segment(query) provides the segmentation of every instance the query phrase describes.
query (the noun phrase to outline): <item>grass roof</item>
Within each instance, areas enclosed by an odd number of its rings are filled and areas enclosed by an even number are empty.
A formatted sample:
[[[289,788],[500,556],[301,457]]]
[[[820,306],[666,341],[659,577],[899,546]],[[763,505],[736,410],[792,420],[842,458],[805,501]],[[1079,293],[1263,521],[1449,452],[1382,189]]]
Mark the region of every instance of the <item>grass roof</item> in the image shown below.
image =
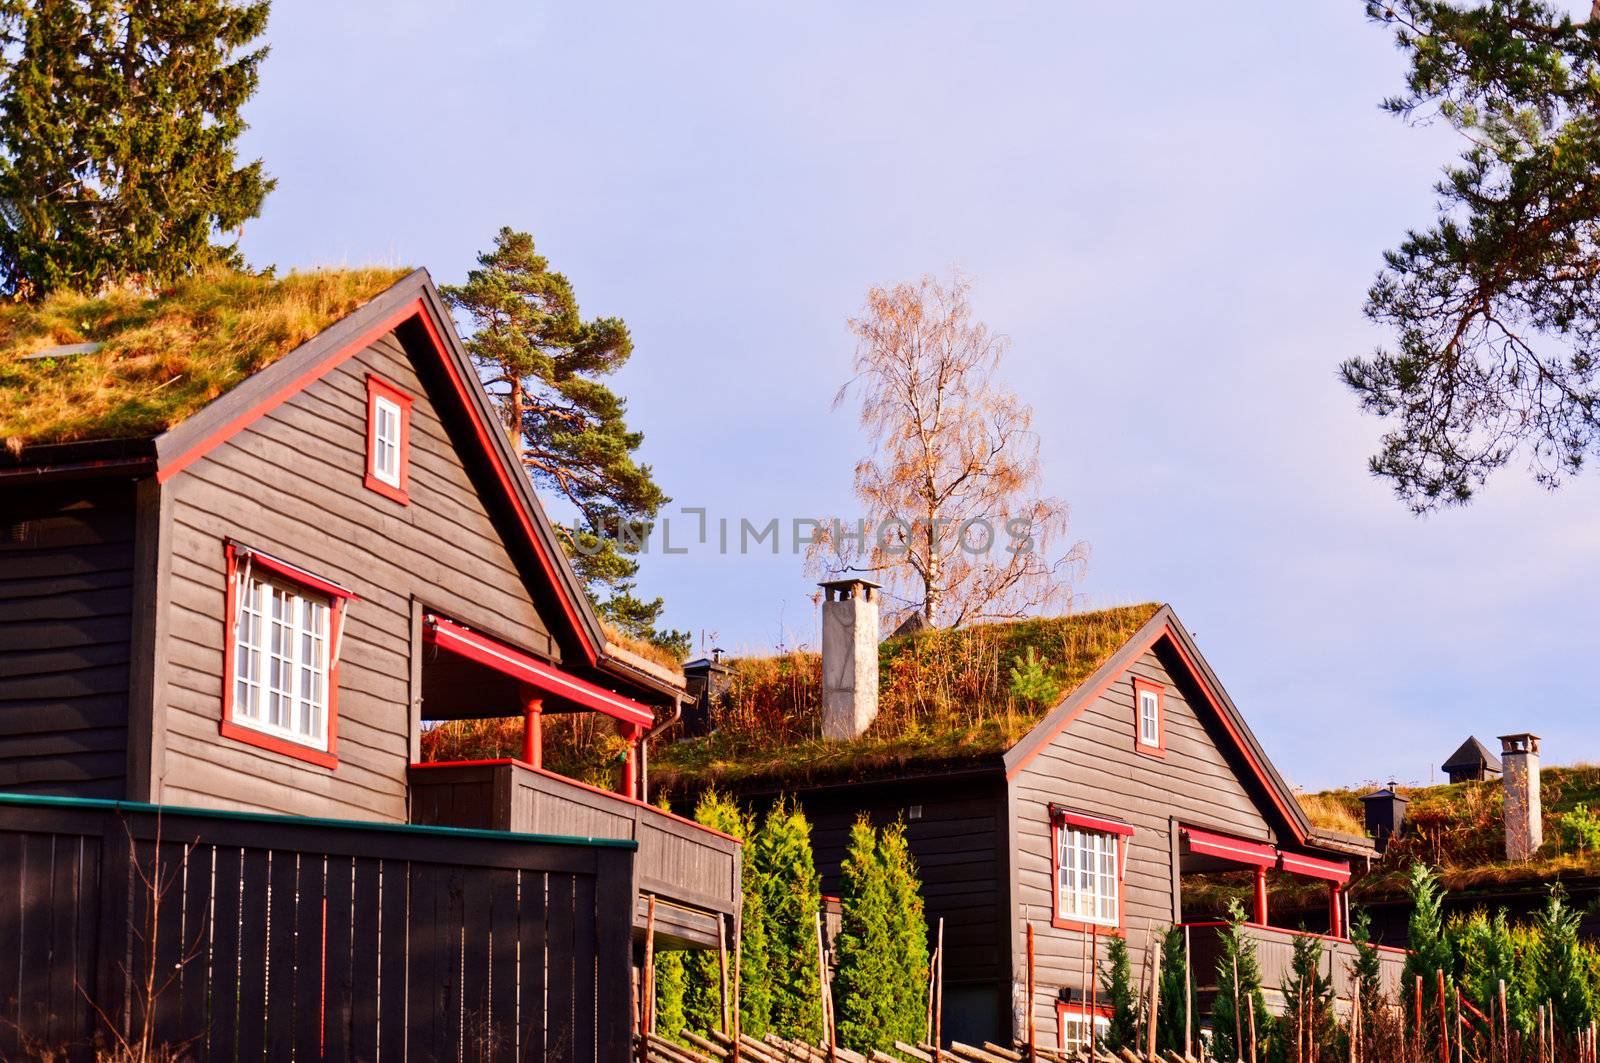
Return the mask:
[[[407,270],[370,268],[349,270],[322,270],[271,277],[218,270],[187,278],[155,296],[121,289],[92,297],[59,292],[40,302],[0,305],[0,438],[13,453],[27,446],[115,438],[145,438],[161,433],[351,312],[406,275]],[[92,352],[50,357],[28,357],[59,345],[100,343]]]
[[[854,741],[824,741],[820,734],[821,663],[818,654],[797,652],[780,656],[729,659],[729,702],[718,711],[718,730],[709,737],[673,741],[664,736],[651,751],[652,786],[672,792],[710,785],[765,784],[780,786],[826,781],[843,781],[998,757],[1030,731],[1066,694],[1083,682],[1159,610],[1158,604],[1148,603],[1052,618],[920,632],[883,642],[879,653],[880,713],[866,733]],[[1012,694],[1011,672],[1031,651],[1047,679],[1033,701]]]

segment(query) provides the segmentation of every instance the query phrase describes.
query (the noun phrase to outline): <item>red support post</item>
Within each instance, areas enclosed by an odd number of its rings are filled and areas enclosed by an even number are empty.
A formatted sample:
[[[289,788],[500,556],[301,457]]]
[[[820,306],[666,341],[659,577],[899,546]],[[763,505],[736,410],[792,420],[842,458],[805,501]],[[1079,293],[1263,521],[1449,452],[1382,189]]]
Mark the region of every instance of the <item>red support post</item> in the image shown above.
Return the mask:
[[[542,768],[542,698],[529,695],[524,705],[524,727],[522,753],[522,761],[536,769]]]
[[[1268,922],[1268,901],[1266,867],[1258,866],[1255,870],[1255,890],[1254,923],[1265,926]]]
[[[624,769],[621,790],[623,794],[631,798],[637,798],[638,761],[640,729],[631,726],[627,732],[628,738],[628,749]]]
[[[1339,882],[1329,882],[1329,904],[1330,936],[1336,938],[1345,938],[1343,919],[1342,894]]]

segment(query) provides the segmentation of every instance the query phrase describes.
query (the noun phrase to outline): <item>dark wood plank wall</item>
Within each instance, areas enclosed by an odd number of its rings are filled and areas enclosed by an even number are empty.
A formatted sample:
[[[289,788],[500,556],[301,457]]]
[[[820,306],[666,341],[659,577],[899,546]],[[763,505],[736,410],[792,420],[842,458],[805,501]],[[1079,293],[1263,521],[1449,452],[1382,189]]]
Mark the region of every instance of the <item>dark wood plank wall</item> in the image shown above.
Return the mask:
[[[172,480],[174,541],[167,739],[160,799],[181,805],[404,821],[411,732],[413,597],[469,625],[553,656],[557,649],[474,482],[407,355],[392,335],[374,344],[263,417]],[[338,767],[332,771],[219,737],[225,590],[224,540],[231,536],[352,588],[361,598],[349,606],[339,678]],[[411,414],[409,506],[365,489],[366,377],[371,371],[417,398]],[[485,705],[485,716],[515,707]]]
[[[1036,927],[1036,1021],[1043,1044],[1054,1046],[1057,1034],[1053,1001],[1062,987],[1081,987],[1083,982],[1084,934],[1052,927],[1050,803],[1132,825],[1123,887],[1127,938],[1136,962],[1142,962],[1148,929],[1163,931],[1174,919],[1173,821],[1267,840],[1273,831],[1262,811],[1266,798],[1247,777],[1244,762],[1229,749],[1224,731],[1189,680],[1174,680],[1181,666],[1163,646],[1146,654],[1074,720],[1010,782],[1013,869],[1013,978],[1024,985],[1025,919]],[[1133,679],[1137,675],[1165,686],[1165,757],[1159,759],[1134,752],[1135,718]]]
[[[0,804],[0,961],[0,1058],[94,1058],[94,1037],[133,1039],[148,1029],[154,1046],[181,1046],[183,1057],[199,1060],[547,1059],[598,1062],[625,1058],[630,1038],[631,852],[626,848],[330,825],[109,809]],[[545,983],[557,971],[567,994],[522,991]]]
[[[133,573],[134,491],[130,481],[85,481],[57,486],[26,485],[6,488],[0,495],[0,791],[115,798],[123,796],[126,756]]]

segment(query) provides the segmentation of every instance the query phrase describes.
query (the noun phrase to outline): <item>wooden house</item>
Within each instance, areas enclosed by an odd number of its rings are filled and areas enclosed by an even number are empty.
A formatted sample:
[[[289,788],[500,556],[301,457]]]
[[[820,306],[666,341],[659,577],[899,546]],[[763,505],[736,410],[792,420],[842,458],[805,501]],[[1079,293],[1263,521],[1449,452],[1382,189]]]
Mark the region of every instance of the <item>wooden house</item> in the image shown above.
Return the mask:
[[[1023,1038],[1031,1011],[1041,1045],[1074,1048],[1105,1015],[1091,1011],[1091,949],[1102,962],[1111,935],[1126,939],[1139,972],[1152,936],[1172,925],[1188,926],[1202,1018],[1214,988],[1219,925],[1213,913],[1196,920],[1184,911],[1185,880],[1231,871],[1253,887],[1247,932],[1258,943],[1269,1005],[1282,1005],[1277,989],[1287,972],[1295,929],[1276,924],[1269,910],[1269,879],[1320,883],[1327,899],[1320,919],[1308,929],[1326,938],[1338,991],[1348,994],[1345,885],[1374,852],[1369,840],[1315,829],[1172,608],[1151,606],[1066,618],[1056,632],[1057,645],[1088,644],[1084,631],[1112,616],[1120,624],[1105,653],[1059,663],[1084,676],[1016,740],[988,743],[976,726],[965,738],[925,744],[874,723],[858,739],[798,743],[776,772],[710,780],[689,767],[675,769],[671,785],[682,790],[713,782],[760,801],[788,792],[797,797],[814,825],[814,847],[825,894],[837,892],[848,828],[864,812],[879,824],[902,819],[921,873],[930,928],[942,918],[945,953],[945,1036],[972,1043]],[[836,677],[858,674],[849,661],[829,661],[830,651],[863,643],[879,654],[876,639],[829,638],[837,617],[825,616],[821,713],[828,713]],[[829,585],[824,609],[871,609],[872,585],[845,580]],[[1035,932],[1034,999],[1025,999],[1027,928]],[[912,669],[892,641],[884,650],[885,676]],[[657,753],[658,765],[707,763],[705,756],[674,758],[670,749]],[[1386,950],[1386,976],[1394,987],[1402,956]],[[850,757],[851,741],[874,753],[864,761]]]
[[[657,896],[662,944],[714,945],[739,911],[738,842],[650,805],[639,755],[646,733],[681,709],[684,679],[608,639],[565,557],[433,283],[421,270],[392,283],[293,349],[259,352],[260,367],[146,433],[108,438],[92,425],[75,440],[15,439],[0,468],[0,791],[112,799],[198,809],[636,840],[635,904]],[[605,792],[543,768],[540,723],[546,714],[582,712],[608,717],[629,748],[620,792]],[[520,758],[443,765],[421,763],[418,741],[426,721],[499,716],[523,718],[526,738]],[[73,372],[73,359],[98,358],[91,343],[39,352],[30,373]]]

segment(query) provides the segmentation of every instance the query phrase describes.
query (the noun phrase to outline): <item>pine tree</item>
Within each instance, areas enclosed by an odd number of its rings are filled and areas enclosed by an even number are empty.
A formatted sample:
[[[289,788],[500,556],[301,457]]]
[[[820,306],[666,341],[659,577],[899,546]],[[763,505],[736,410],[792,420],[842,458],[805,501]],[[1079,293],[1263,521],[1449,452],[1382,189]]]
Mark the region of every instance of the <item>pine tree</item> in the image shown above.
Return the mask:
[[[1522,1029],[1523,997],[1519,990],[1516,944],[1505,910],[1501,909],[1491,917],[1481,911],[1475,911],[1466,920],[1457,937],[1458,966],[1461,972],[1461,991],[1475,1007],[1487,1014],[1498,1007],[1499,984],[1506,983],[1508,1020],[1513,1028]]]
[[[755,840],[755,863],[763,892],[766,917],[770,1002],[770,1029],[782,1036],[817,1043],[822,1035],[816,938],[820,905],[820,885],[811,848],[811,827],[802,810],[792,799],[781,799],[769,809]]]
[[[251,47],[266,28],[268,1],[176,0],[107,3],[102,0],[0,0],[0,229],[0,285],[6,293],[32,298],[60,289],[89,292],[125,282],[150,289],[205,268],[239,262],[236,245],[212,243],[257,215],[273,183],[258,160],[237,166],[236,141],[246,127],[239,110],[256,90],[266,47]]]
[[[1261,973],[1255,943],[1248,933],[1245,912],[1237,900],[1229,901],[1227,929],[1222,933],[1216,972],[1217,992],[1213,1002],[1211,1052],[1213,1059],[1227,1063],[1249,1058],[1251,1033],[1249,1014],[1254,1013],[1257,1059],[1270,1040],[1271,1022],[1261,987]],[[1236,1007],[1236,1001],[1244,1006],[1243,1010]]]
[[[1100,1040],[1104,1047],[1114,1053],[1124,1047],[1137,1048],[1141,1020],[1141,1006],[1133,985],[1129,952],[1123,937],[1113,935],[1107,939],[1107,969],[1101,974],[1101,985],[1105,1004],[1110,1010],[1109,1023]]]
[[[1564,892],[1559,884],[1552,887],[1546,904],[1536,915],[1532,925],[1540,942],[1539,954],[1534,968],[1537,973],[1535,999],[1551,1006],[1556,1026],[1569,1034],[1585,1028],[1595,1016],[1595,1006],[1591,995],[1589,969],[1585,952],[1579,941],[1579,914],[1566,903]]]
[[[686,980],[685,954],[679,951],[656,951],[654,956],[655,1012],[657,1034],[686,1045],[683,1033],[688,1026],[685,1008]]]
[[[896,944],[890,930],[891,897],[884,864],[879,855],[877,833],[864,813],[853,823],[841,868],[841,923],[836,948],[837,971],[833,983],[838,1043],[863,1054],[892,1046],[895,1021]]]
[[[1444,972],[1446,1003],[1450,998],[1454,981],[1454,957],[1448,940],[1442,910],[1443,895],[1436,872],[1417,861],[1410,869],[1407,888],[1413,906],[1408,923],[1408,953],[1402,975],[1401,997],[1407,1016],[1416,1014],[1417,980],[1421,978],[1423,1029],[1415,1032],[1415,1036],[1426,1038],[1427,1043],[1436,1044],[1439,1034],[1438,1006],[1439,1002],[1439,972]]]
[[[1350,962],[1350,972],[1357,999],[1362,1007],[1361,1023],[1364,1029],[1371,1029],[1383,998],[1381,974],[1382,964],[1379,948],[1371,941],[1371,920],[1368,911],[1357,909],[1352,913],[1350,935],[1356,955]]]
[[[1192,972],[1186,979],[1186,962],[1184,932],[1181,926],[1171,926],[1163,936],[1161,946],[1159,1005],[1157,1016],[1157,1030],[1158,1050],[1187,1055],[1188,1049],[1184,1043],[1187,1011],[1193,996]],[[1198,1034],[1199,1022],[1193,1020],[1187,1024],[1192,1037]]]
[[[1339,1058],[1337,1039],[1338,1032],[1333,1011],[1333,989],[1331,976],[1324,973],[1324,948],[1320,938],[1302,933],[1293,938],[1290,971],[1281,988],[1285,1001],[1284,1011],[1275,1025],[1271,1058],[1289,1063],[1311,1063],[1324,1058]]]
[[[763,890],[756,867],[753,823],[732,798],[715,790],[708,790],[699,798],[694,815],[695,821],[746,841],[742,856],[742,896],[739,986],[740,1019],[742,1031],[758,1039],[765,1037],[770,1019],[770,991],[767,961],[767,940]],[[721,1029],[722,1008],[720,959],[714,951],[702,950],[686,956],[685,1012],[690,1028],[702,1033]]]
[[[634,350],[629,330],[620,318],[582,319],[573,289],[565,276],[552,270],[530,235],[507,227],[500,229],[493,249],[480,255],[465,284],[440,289],[448,304],[471,319],[473,332],[466,345],[489,391],[496,397],[513,446],[535,485],[560,497],[576,513],[575,521],[557,526],[564,548],[603,617],[627,635],[651,640],[682,654],[690,647],[687,633],[657,629],[664,602],[640,599],[634,594],[638,554],[666,497],[654,481],[650,467],[634,460],[644,436],[626,426],[626,403],[602,381],[625,365]]]
[[[898,821],[885,827],[880,834],[879,849],[889,890],[889,929],[895,963],[894,968],[893,1018],[890,1024],[891,1038],[914,1044],[922,1040],[926,1032],[929,965],[928,927],[919,874],[907,840],[905,822]]]

